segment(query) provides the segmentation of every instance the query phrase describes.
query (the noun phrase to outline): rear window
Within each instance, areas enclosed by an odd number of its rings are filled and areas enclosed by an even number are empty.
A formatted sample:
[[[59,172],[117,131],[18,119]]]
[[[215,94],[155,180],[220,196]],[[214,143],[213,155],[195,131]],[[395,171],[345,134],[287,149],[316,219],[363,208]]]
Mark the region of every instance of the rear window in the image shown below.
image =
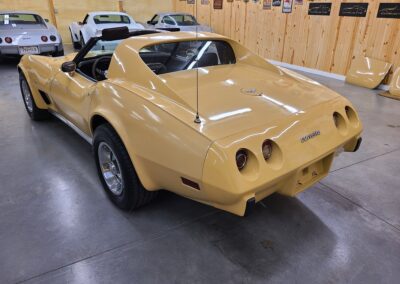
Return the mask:
[[[43,19],[39,16],[34,14],[12,13],[8,13],[10,14],[0,14],[0,25],[24,24],[44,24],[44,23]]]
[[[98,15],[93,17],[94,21],[97,24],[116,24],[120,23],[125,24],[130,24],[130,20],[128,16],[122,15]]]
[[[234,52],[230,44],[224,41],[215,41],[200,40],[196,41],[188,41],[158,44],[144,48],[139,53],[142,59],[155,74],[163,74],[193,69],[198,67],[201,68],[222,65],[235,64],[236,60]]]
[[[197,21],[196,20],[193,16],[189,15],[172,15],[164,17],[164,20],[167,20],[173,23],[175,22],[180,26],[191,26],[198,25]]]

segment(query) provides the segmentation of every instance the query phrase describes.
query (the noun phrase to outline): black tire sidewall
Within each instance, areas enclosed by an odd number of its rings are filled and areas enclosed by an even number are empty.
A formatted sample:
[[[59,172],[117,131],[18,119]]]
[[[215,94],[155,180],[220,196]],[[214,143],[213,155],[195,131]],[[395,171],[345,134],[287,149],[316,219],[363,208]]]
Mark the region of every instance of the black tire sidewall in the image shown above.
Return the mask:
[[[21,94],[25,108],[28,114],[32,120],[37,121],[45,120],[49,118],[49,113],[46,109],[42,109],[38,108],[33,97],[31,88],[25,76],[22,71],[19,74],[19,78]],[[22,82],[25,81],[27,85],[32,102],[32,111],[29,111],[28,107],[27,107],[24,95],[22,89]]]
[[[134,192],[137,188],[139,186],[137,177],[132,165],[130,161],[127,161],[126,157],[124,158],[125,153],[123,153],[124,149],[122,143],[116,139],[115,133],[112,133],[111,128],[103,125],[96,129],[93,142],[93,150],[98,174],[104,189],[108,196],[115,205],[121,209],[126,210],[130,210],[132,209],[135,196],[134,197]],[[123,182],[123,191],[121,195],[116,195],[109,189],[107,184],[104,179],[102,171],[100,166],[98,154],[98,148],[102,142],[105,142],[112,150],[117,159],[119,164]]]
[[[24,105],[27,112],[29,116],[33,119],[35,108],[36,107],[35,104],[30,87],[26,79],[26,78],[22,72],[20,74],[19,80],[21,93]],[[27,106],[23,91],[23,86],[22,88],[23,81],[25,81],[28,87],[29,91],[32,102],[32,111],[29,110]]]

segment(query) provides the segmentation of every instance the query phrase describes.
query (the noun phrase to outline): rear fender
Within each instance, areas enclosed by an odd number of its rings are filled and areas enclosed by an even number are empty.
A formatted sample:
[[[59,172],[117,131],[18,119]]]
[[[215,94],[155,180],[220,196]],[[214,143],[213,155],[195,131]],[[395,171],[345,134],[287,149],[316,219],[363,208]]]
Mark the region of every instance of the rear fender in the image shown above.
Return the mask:
[[[182,177],[201,184],[202,173],[204,160],[211,142],[188,126],[167,112],[161,109],[141,96],[114,85],[99,86],[98,92],[93,96],[92,105],[93,113],[89,116],[99,115],[111,124],[123,142],[133,163],[139,178],[146,190],[152,191],[164,188],[196,200],[204,199],[202,191],[187,187],[182,182]]]
[[[80,31],[81,27],[78,23],[74,22],[69,26],[69,27],[71,34],[72,37],[74,42],[79,42],[80,40]]]

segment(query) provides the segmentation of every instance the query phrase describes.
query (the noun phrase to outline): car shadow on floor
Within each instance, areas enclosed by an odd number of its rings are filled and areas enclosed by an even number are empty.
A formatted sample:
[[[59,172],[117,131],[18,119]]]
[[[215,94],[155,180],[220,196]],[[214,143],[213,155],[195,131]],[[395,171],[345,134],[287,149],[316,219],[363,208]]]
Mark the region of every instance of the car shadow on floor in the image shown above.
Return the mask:
[[[234,268],[254,279],[268,279],[274,275],[296,268],[296,263],[306,256],[309,261],[315,264],[324,261],[324,257],[331,254],[337,242],[335,234],[300,200],[275,194],[258,203],[250,216],[243,218],[179,196],[169,192],[161,191],[158,198],[148,205],[132,212],[121,212],[121,218],[127,218],[136,231],[142,236],[142,245],[147,249],[152,250],[151,240],[155,238],[167,239],[175,235],[179,238],[195,241],[201,248],[231,264]],[[29,121],[26,131],[30,131],[31,142],[44,159],[48,159],[51,164],[55,156],[58,163],[66,161],[66,165],[75,165],[83,170],[82,174],[92,181],[93,188],[81,189],[91,191],[95,194],[102,192],[104,202],[109,202],[98,180],[90,146],[81,138],[56,118],[52,118],[48,121],[38,123]],[[130,245],[134,246],[139,242],[136,238]],[[193,247],[187,247],[188,251],[193,251]],[[180,244],[191,246],[190,242]],[[42,145],[49,145],[45,149]]]

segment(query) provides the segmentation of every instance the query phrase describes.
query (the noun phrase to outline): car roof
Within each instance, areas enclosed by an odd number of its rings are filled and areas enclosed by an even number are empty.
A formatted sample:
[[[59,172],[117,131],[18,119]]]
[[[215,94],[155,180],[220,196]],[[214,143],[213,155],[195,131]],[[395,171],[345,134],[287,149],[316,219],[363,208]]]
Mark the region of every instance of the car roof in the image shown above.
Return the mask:
[[[14,14],[12,13],[21,14],[28,14],[39,15],[39,16],[41,15],[37,13],[32,11],[22,10],[0,10],[0,14]]]
[[[181,12],[163,12],[161,13],[157,13],[157,15],[159,15],[161,17],[166,16],[181,15],[187,15],[194,16],[189,13]]]
[[[128,38],[124,40],[121,44],[126,46],[139,52],[142,48],[147,46],[170,42],[174,42],[196,40],[227,40],[228,38],[224,36],[218,34],[206,32],[202,32],[198,33],[194,32],[165,32],[163,33],[155,33],[137,36]]]
[[[124,15],[129,16],[128,14],[123,12],[109,11],[96,11],[94,12],[89,12],[88,15],[92,16],[108,14],[109,15]]]

